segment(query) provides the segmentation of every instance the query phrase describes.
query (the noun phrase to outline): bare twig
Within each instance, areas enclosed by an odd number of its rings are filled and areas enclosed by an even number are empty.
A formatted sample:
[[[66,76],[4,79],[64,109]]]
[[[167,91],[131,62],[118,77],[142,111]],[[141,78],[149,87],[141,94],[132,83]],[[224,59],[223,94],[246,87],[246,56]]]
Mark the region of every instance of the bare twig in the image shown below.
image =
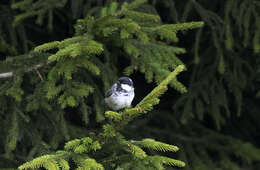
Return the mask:
[[[45,81],[44,80],[42,76],[38,70],[39,69],[35,69],[35,70],[37,74],[41,80],[41,81]]]
[[[47,61],[46,63],[41,63],[37,65],[35,65],[30,68],[29,68],[24,72],[30,72],[34,70],[38,70],[37,69],[42,67],[51,63],[51,61]],[[10,71],[12,72],[0,73],[0,80],[2,78],[6,78],[14,76],[14,72]]]
[[[5,78],[12,77],[13,76],[13,72],[5,72],[7,73],[2,73],[0,74],[0,78]]]

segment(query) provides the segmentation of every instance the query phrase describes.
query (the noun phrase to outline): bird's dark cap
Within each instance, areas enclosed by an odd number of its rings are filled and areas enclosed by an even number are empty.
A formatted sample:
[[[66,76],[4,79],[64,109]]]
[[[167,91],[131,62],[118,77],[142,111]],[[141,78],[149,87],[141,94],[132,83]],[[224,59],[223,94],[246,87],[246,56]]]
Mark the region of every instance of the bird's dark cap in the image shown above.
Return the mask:
[[[120,77],[118,81],[119,81],[120,84],[127,84],[131,86],[133,86],[133,81],[128,77]]]

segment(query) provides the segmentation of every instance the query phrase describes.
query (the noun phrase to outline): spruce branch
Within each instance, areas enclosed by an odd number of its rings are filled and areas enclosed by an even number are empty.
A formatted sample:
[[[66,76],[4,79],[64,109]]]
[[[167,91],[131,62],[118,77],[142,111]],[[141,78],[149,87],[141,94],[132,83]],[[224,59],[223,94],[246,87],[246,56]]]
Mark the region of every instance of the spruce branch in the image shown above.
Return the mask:
[[[147,155],[145,151],[144,151],[139,147],[133,144],[129,144],[128,146],[129,148],[129,152],[133,154],[134,157],[135,155],[135,157],[140,159],[141,158],[142,159],[146,157],[147,157]]]
[[[156,141],[153,139],[146,138],[148,139],[144,139],[141,141],[135,141],[131,142],[134,143],[143,147],[159,151],[167,152],[166,151],[176,152],[180,149],[176,146],[171,145]]]
[[[155,98],[157,98],[163,94],[167,89],[167,86],[178,74],[186,69],[184,65],[179,65],[173,72],[169,74],[167,78],[160,83],[156,88],[152,90],[153,91],[149,93],[142,101],[137,104],[137,106],[141,106],[149,100],[151,100]]]
[[[34,169],[42,167],[49,167],[51,166],[55,168],[55,169],[59,169],[59,165],[58,167],[57,162],[59,160],[64,160],[68,158],[72,153],[65,151],[58,151],[54,154],[50,155],[46,155],[36,158],[33,160],[29,162],[27,162],[17,168],[20,170],[32,168]],[[64,165],[64,161],[62,161],[63,166]]]
[[[174,24],[167,24],[160,26],[156,27],[155,30],[164,29],[169,30],[175,32],[182,31],[190,29],[199,28],[203,26],[204,24],[204,22],[200,21],[198,22],[190,22],[186,23]]]
[[[159,159],[162,164],[170,165],[171,166],[184,167],[185,165],[185,163],[181,161],[174,159],[163,156],[149,156],[155,158],[155,159]]]
[[[106,117],[110,118],[110,119],[115,121],[118,122],[122,120],[122,115],[119,113],[111,111],[106,111],[105,114]]]
[[[123,7],[129,9],[130,10],[135,9],[139,7],[141,7],[139,6],[147,2],[147,0],[136,0],[130,3],[125,2],[125,4],[124,2],[122,9]]]
[[[8,131],[8,135],[6,139],[5,146],[6,155],[11,153],[11,151],[13,151],[16,147],[18,139],[19,130],[19,126],[17,118],[18,117],[17,114],[18,112],[16,107],[14,105],[13,107],[15,108],[13,112],[10,121],[9,119],[10,123],[10,129]]]
[[[88,157],[94,154],[99,154],[100,150],[105,149],[108,147],[116,147],[121,146],[121,149],[125,150],[133,161],[152,161],[151,164],[159,163],[162,168],[164,164],[174,166],[182,167],[186,164],[184,162],[166,157],[160,156],[150,156],[141,148],[147,148],[158,151],[169,151],[174,152],[178,151],[178,146],[171,145],[156,141],[152,139],[144,139],[140,141],[126,140],[119,132],[128,122],[137,116],[145,113],[152,110],[153,106],[159,103],[159,97],[167,90],[167,86],[181,71],[185,70],[184,65],[180,65],[171,73],[134,108],[126,109],[122,114],[112,111],[108,111],[104,114],[113,121],[111,124],[105,124],[102,131],[98,135],[94,135],[91,137],[86,137],[79,139],[75,139],[70,141],[65,144],[64,151],[60,151],[53,154],[43,156],[36,158],[31,161],[25,163],[19,167],[20,170],[24,169],[33,168],[38,168],[43,167],[47,169],[58,169],[58,167],[62,167],[64,169],[68,169],[69,165],[67,160],[72,159],[76,164],[78,169],[82,168],[99,169],[104,169],[103,165],[95,161],[97,160]],[[110,160],[103,162],[117,162],[122,155],[117,153],[112,159],[109,157],[104,158],[104,160]]]
[[[136,117],[142,114],[144,114],[153,109],[153,106],[159,103],[159,97],[166,92],[168,88],[167,87],[176,77],[178,74],[186,69],[184,65],[180,65],[172,72],[156,87],[140,102],[133,108],[128,108],[123,111],[122,114],[116,113],[117,112],[107,111],[105,115],[119,124],[115,124],[115,129],[117,129],[118,130],[123,128],[128,122],[132,120]]]

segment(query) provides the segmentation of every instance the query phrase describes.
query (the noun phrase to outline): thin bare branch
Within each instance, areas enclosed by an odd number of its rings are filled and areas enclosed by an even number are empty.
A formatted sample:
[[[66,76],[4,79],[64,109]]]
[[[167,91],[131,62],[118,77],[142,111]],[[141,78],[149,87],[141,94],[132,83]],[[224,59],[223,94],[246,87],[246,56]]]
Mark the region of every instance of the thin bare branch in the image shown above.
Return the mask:
[[[32,67],[27,69],[25,72],[30,72],[34,70],[38,70],[37,69],[42,67],[51,63],[51,61],[47,61],[46,63],[41,63],[37,65],[32,66]],[[10,71],[12,72],[0,73],[0,79],[3,78],[8,78],[14,76],[14,72]]]
[[[0,78],[5,78],[12,77],[13,76],[13,72],[5,72],[7,73],[2,73],[0,74]]]
[[[42,81],[44,81],[43,77],[40,73],[38,69],[35,69],[35,70],[37,74],[41,80]]]

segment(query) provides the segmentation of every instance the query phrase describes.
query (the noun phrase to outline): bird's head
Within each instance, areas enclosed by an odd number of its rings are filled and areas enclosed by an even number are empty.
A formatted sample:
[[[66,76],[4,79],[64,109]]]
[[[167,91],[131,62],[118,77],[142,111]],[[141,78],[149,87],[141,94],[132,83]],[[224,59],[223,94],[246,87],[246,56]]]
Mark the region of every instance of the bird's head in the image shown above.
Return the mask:
[[[133,89],[134,88],[133,81],[128,77],[120,77],[118,81],[119,85],[120,83],[121,88],[127,91],[129,91]]]

